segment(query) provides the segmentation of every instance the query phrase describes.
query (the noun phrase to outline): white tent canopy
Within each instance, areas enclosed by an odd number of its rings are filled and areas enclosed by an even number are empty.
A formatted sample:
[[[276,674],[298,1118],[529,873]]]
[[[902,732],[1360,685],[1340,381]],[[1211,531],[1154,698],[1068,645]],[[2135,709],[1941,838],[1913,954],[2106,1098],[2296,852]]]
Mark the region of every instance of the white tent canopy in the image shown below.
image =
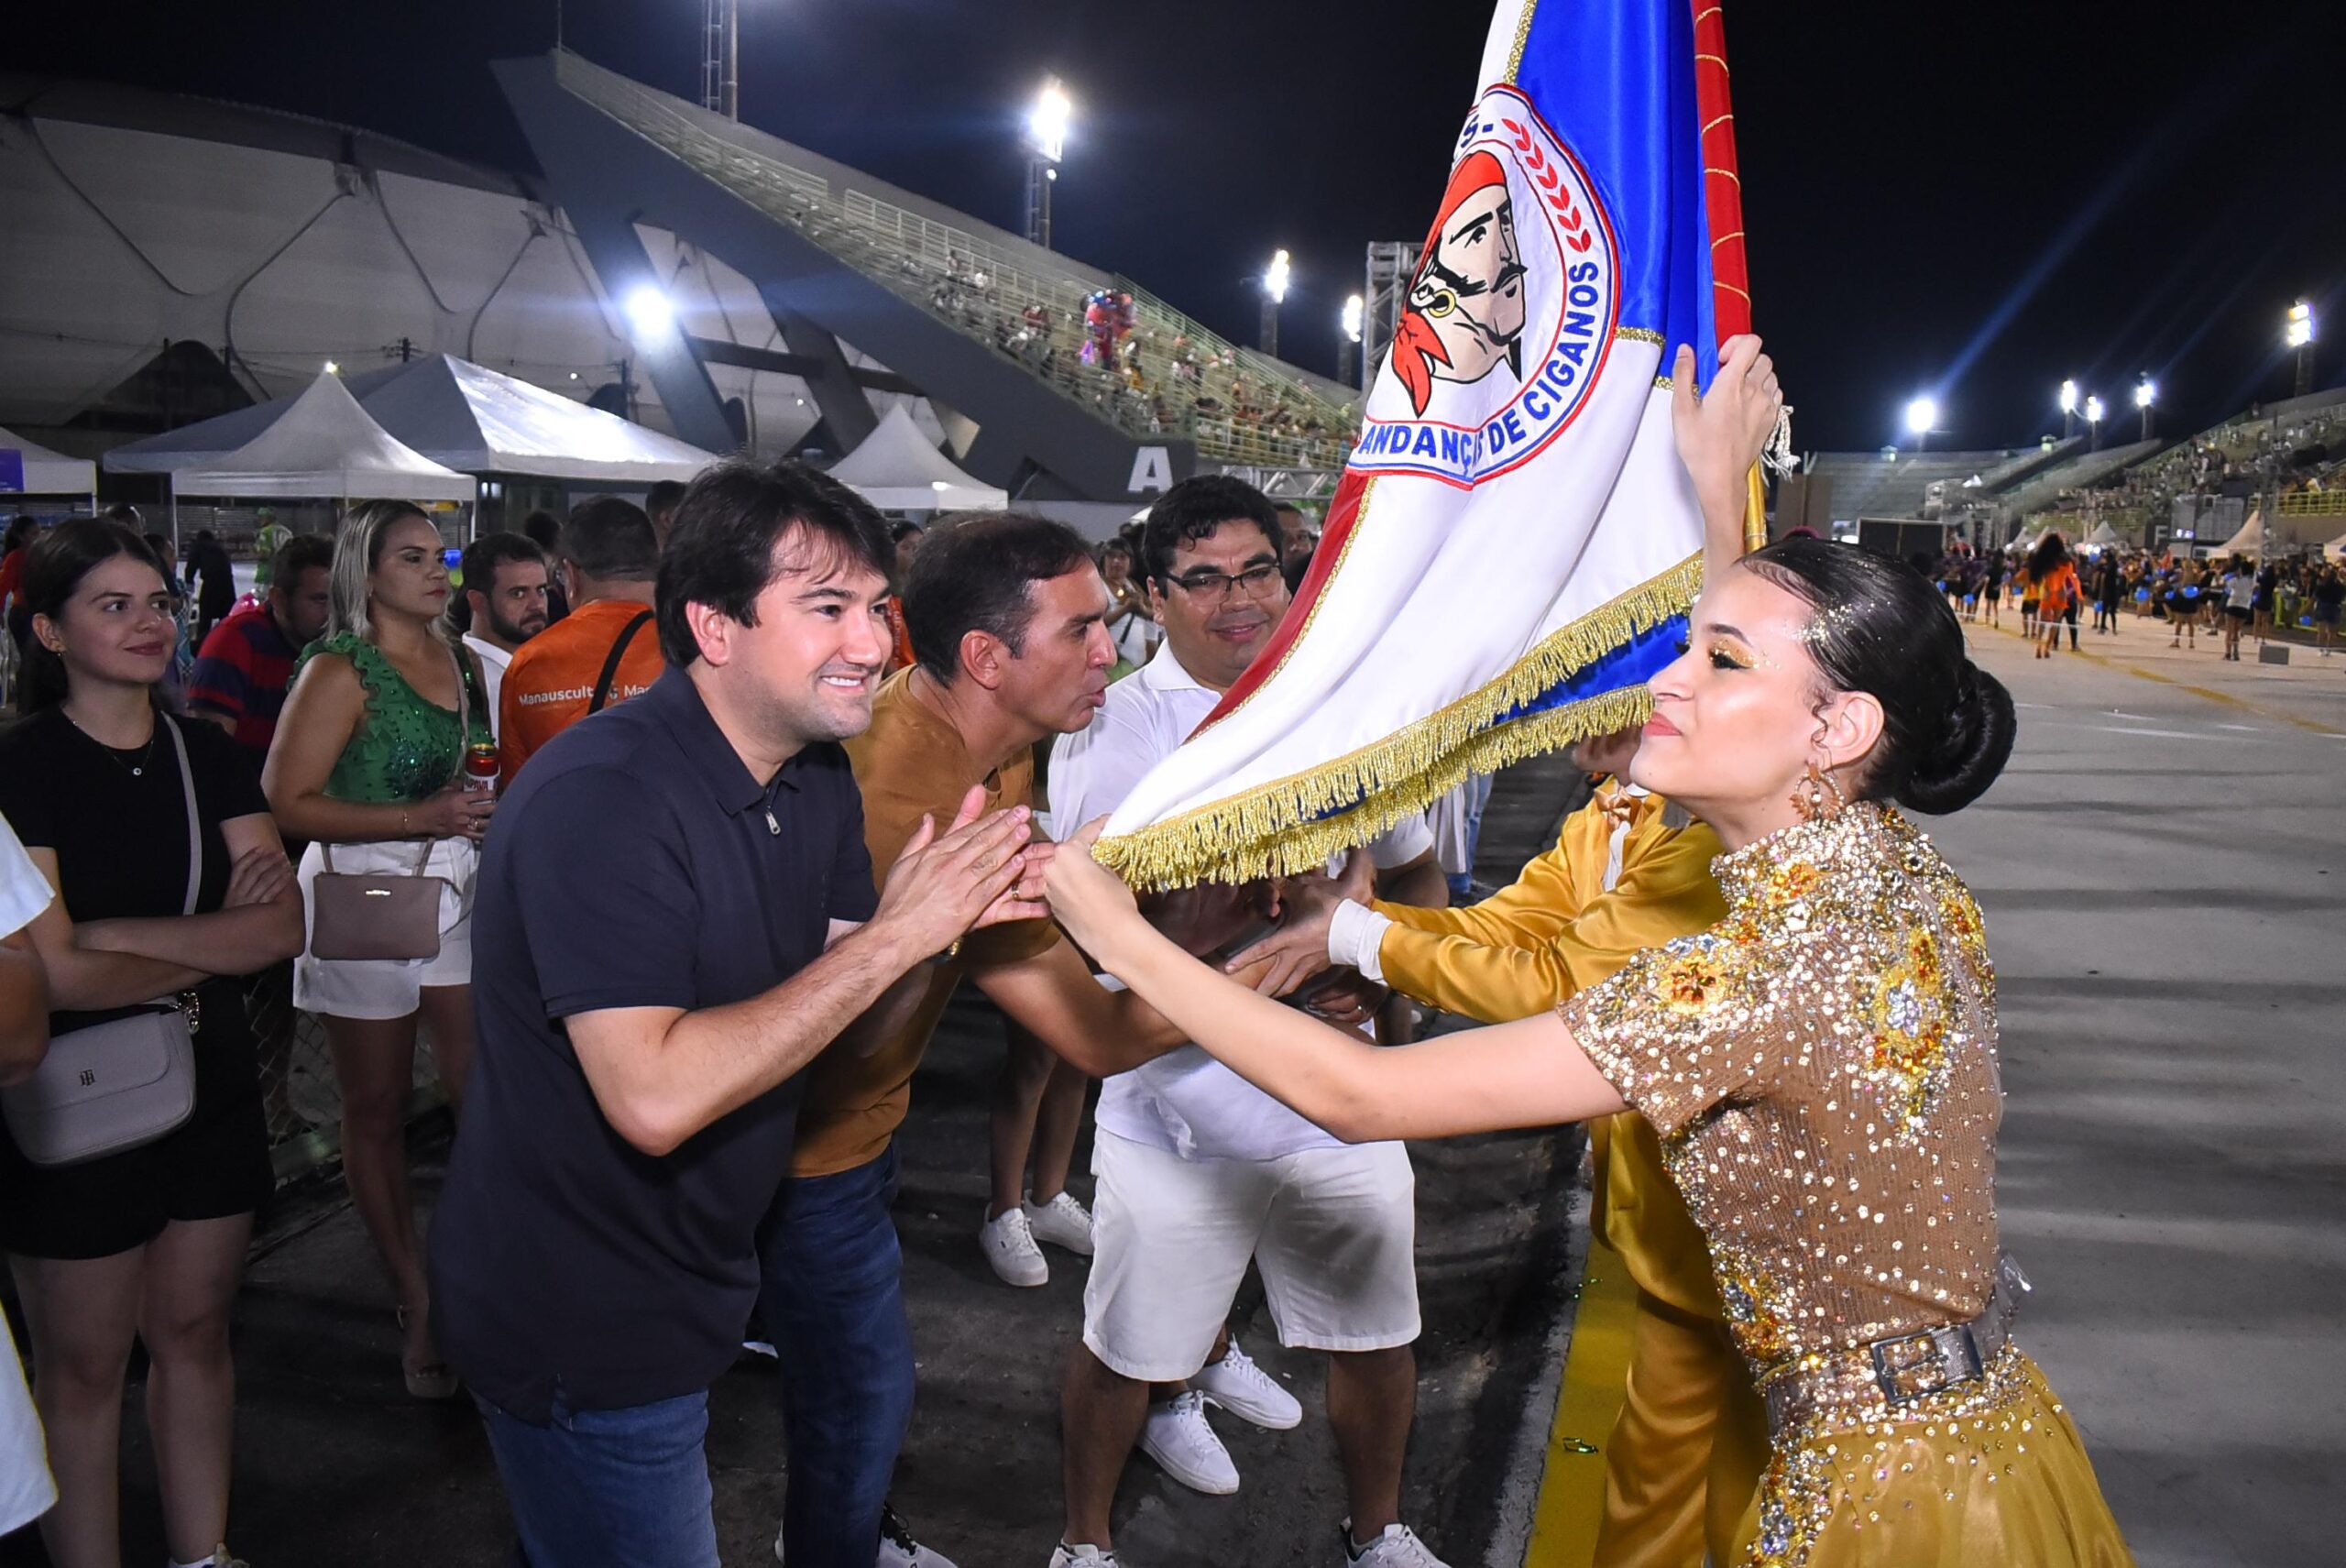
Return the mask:
[[[254,439],[210,466],[176,471],[171,475],[173,497],[385,499],[422,501],[473,501],[477,488],[476,480],[436,463],[396,440],[374,422],[334,374],[323,373],[291,404],[283,415]]]
[[[2346,533],[2323,546],[2323,555],[2331,562],[2346,561]]]
[[[2260,509],[2250,513],[2246,521],[2238,532],[2210,553],[2215,556],[2243,555],[2261,559],[2265,550],[2264,529]]]
[[[664,479],[686,482],[715,458],[697,447],[481,366],[444,354],[350,376],[344,384],[370,418],[400,443],[445,467],[467,474],[511,474],[642,488]],[[104,461],[109,472],[159,473],[225,466],[227,454],[275,428],[299,400],[283,399],[226,414],[114,449]]]
[[[2108,521],[2102,521],[2081,543],[2098,548],[2123,544],[2123,539]]]
[[[968,475],[932,445],[901,403],[882,418],[868,438],[829,470],[830,476],[858,491],[876,508],[893,510],[960,510],[1002,508],[1007,504],[1007,492]]]
[[[94,496],[96,466],[91,460],[70,457],[28,441],[0,427],[0,493],[49,496]]]

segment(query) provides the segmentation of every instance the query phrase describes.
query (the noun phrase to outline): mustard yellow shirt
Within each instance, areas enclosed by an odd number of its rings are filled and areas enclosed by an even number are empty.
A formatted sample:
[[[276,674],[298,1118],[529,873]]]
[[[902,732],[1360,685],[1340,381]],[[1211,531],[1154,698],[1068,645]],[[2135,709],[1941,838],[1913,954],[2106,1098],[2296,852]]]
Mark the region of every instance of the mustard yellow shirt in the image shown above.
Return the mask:
[[[1611,977],[1641,950],[1708,929],[1726,916],[1725,903],[1709,867],[1723,847],[1706,825],[1672,827],[1659,795],[1631,795],[1615,784],[1565,819],[1556,847],[1529,863],[1515,883],[1477,905],[1435,909],[1376,903],[1374,909],[1396,922],[1383,936],[1377,955],[1387,983],[1413,999],[1481,1022],[1498,1023],[1535,1015]],[[1659,1140],[1643,1116],[1628,1113],[1591,1124],[1596,1222],[1642,1288],[1682,1310],[1716,1319],[1723,1313],[1703,1240],[1662,1164]],[[1615,886],[1606,889],[1616,816],[1626,809],[1628,822]]]

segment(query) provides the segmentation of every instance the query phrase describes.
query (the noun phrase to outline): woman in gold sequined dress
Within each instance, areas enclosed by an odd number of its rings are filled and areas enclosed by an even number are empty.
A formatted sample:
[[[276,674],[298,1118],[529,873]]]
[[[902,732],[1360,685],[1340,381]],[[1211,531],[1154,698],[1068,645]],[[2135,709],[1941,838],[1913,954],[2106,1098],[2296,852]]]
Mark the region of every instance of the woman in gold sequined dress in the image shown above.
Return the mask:
[[[1728,912],[1711,930],[1649,949],[1553,1014],[1380,1051],[1247,991],[1189,958],[1141,921],[1124,885],[1083,853],[1061,853],[1049,870],[1053,910],[1083,947],[1231,1068],[1346,1139],[1427,1137],[1587,1119],[1634,1107],[1650,1122],[1706,1243],[1737,1342],[1770,1409],[1770,1460],[1743,1535],[1746,1565],[2108,1565],[2132,1563],[2070,1419],[2008,1333],[2026,1283],[1999,1254],[1993,1182],[2000,1110],[1994,983],[1977,907],[1959,878],[1891,804],[1943,814],[1983,793],[2010,755],[2015,719],[2002,686],[1970,663],[1948,607],[1910,567],[1850,546],[1794,538],[1716,574],[1692,617],[1692,646],[1651,683],[1655,707],[1629,773],[1709,823],[1727,850],[1714,863]]]

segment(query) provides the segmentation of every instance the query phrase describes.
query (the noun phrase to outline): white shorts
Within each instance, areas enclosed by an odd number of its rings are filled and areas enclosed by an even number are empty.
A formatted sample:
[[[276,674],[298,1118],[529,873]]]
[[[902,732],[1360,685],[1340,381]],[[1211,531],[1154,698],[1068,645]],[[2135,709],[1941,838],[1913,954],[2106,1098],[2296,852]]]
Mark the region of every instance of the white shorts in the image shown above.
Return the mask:
[[[403,1018],[418,1010],[421,988],[460,986],[469,983],[471,965],[470,929],[471,888],[479,864],[479,848],[468,839],[435,839],[422,872],[445,881],[440,900],[440,951],[431,959],[320,959],[306,951],[309,922],[313,918],[312,883],[323,868],[323,846],[311,843],[298,871],[304,899],[305,950],[294,962],[294,1006],[306,1011],[353,1019],[383,1020]],[[412,840],[335,845],[333,850],[335,872],[368,875],[406,874],[415,870],[418,844]]]
[[[1094,1147],[1093,1258],[1085,1294],[1084,1343],[1111,1370],[1136,1381],[1168,1382],[1187,1378],[1205,1365],[1251,1257],[1260,1269],[1281,1343],[1291,1348],[1357,1353],[1409,1345],[1420,1330],[1414,1258],[1414,1176],[1402,1143],[1311,1148],[1269,1160],[1194,1160],[1096,1128]]]

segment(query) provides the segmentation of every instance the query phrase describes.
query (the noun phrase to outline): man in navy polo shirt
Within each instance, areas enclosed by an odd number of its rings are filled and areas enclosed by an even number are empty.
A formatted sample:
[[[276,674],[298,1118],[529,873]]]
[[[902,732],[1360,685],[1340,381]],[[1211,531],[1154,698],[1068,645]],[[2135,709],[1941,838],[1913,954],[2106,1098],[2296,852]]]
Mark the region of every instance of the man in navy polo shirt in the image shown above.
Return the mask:
[[[481,1407],[527,1561],[544,1568],[714,1568],[718,1559],[704,1446],[707,1387],[733,1360],[758,1288],[755,1230],[788,1169],[802,1069],[905,971],[984,924],[1036,916],[1044,845],[1030,846],[1024,809],[979,817],[980,791],[948,828],[916,833],[875,899],[858,795],[840,740],[865,729],[887,650],[888,543],[879,516],[844,487],[805,466],[732,461],[703,473],[681,503],[655,595],[660,642],[672,668],[644,696],[574,725],[537,754],[501,804],[483,863],[474,921],[477,1051],[430,1247],[435,1332]]]

